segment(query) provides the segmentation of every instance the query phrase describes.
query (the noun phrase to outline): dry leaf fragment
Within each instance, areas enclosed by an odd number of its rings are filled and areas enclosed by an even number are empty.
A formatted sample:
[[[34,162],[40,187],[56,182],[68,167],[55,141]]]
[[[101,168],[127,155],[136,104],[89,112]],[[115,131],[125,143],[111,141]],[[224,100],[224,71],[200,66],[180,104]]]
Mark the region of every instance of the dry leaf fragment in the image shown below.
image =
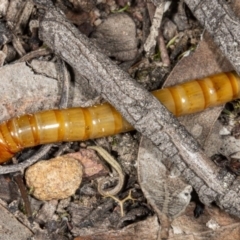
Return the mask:
[[[222,72],[226,72],[234,70],[231,65],[222,54],[208,33],[204,32],[202,41],[199,44],[196,50],[192,54],[187,57],[182,58],[174,68],[168,77],[164,84],[164,88],[172,85],[179,84],[185,81],[196,79],[200,79],[204,77],[216,74]],[[214,108],[205,110],[203,112],[182,117],[179,118],[180,121],[187,129],[197,140],[203,146],[205,141],[209,135],[212,129],[213,125],[218,117],[223,107],[216,107]]]
[[[143,192],[148,201],[158,216],[161,223],[161,228],[163,229],[161,233],[161,237],[168,237],[168,233],[170,226],[171,221],[182,213],[190,202],[191,196],[192,187],[184,182],[177,176],[178,172],[173,170],[172,172],[168,172],[168,171],[161,161],[163,161],[163,155],[158,149],[150,140],[146,138],[142,138],[139,149],[138,160],[138,176],[140,185]]]
[[[231,216],[219,208],[210,206],[205,208],[203,215],[198,218],[194,218],[193,213],[195,207],[195,203],[190,203],[185,212],[185,213],[174,220],[171,225],[172,229],[169,240],[180,240],[178,239],[191,240],[225,240],[240,239],[240,222],[238,218]]]
[[[103,23],[98,26],[96,30],[91,36],[96,40],[98,46],[106,51],[108,56],[114,57],[118,60],[123,61],[127,61],[131,60],[135,58],[137,53],[137,44],[138,44],[136,36],[136,26],[132,18],[128,15],[124,13],[116,13],[118,14],[113,14],[109,16]]]

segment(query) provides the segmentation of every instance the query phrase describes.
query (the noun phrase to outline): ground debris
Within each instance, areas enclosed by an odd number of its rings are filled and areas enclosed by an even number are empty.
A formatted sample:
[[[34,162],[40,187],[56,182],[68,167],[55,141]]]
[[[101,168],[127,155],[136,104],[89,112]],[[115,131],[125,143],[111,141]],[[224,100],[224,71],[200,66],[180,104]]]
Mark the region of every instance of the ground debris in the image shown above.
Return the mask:
[[[1,234],[0,239],[3,240],[9,240],[14,239],[25,240],[33,235],[33,233],[30,229],[26,227],[17,220],[7,209],[0,204],[0,212],[1,210],[0,219]]]
[[[138,177],[136,168],[140,134],[133,132],[94,140],[94,144],[103,146],[119,162],[126,176],[126,180],[122,190],[115,199],[124,199],[131,190],[135,201],[128,201],[124,203],[125,216],[121,217],[119,203],[112,198],[103,198],[96,189],[100,177],[112,174],[106,166],[100,162],[97,156],[86,149],[79,149],[93,144],[93,140],[86,142],[69,144],[68,151],[57,144],[47,153],[50,159],[58,151],[78,160],[83,166],[83,181],[72,193],[61,200],[55,196],[56,200],[40,201],[29,195],[33,214],[28,220],[22,200],[10,175],[0,179],[0,198],[5,201],[3,205],[16,216],[24,230],[38,240],[49,239],[65,240],[70,239],[80,240],[115,239],[158,239],[161,228],[167,226],[155,216],[160,216],[159,212],[169,215],[172,221],[168,226],[170,239],[221,239],[239,239],[239,220],[229,220],[218,208],[206,207],[199,219],[193,218],[194,202],[187,207],[189,201],[193,172],[188,168],[183,174],[189,182],[185,183],[179,178],[173,180],[174,166],[173,162],[181,162],[179,156],[162,160],[164,164],[173,168],[173,172],[167,169],[167,179],[163,180],[157,172],[155,179],[142,183],[142,179],[148,178],[152,169],[158,171],[154,161],[146,161]],[[97,45],[118,65],[128,73],[147,90],[154,90],[160,87],[171,69],[165,85],[171,85],[192,79],[200,78],[220,72],[232,70],[232,66],[226,60],[207,33],[202,34],[202,29],[183,1],[167,1],[168,9],[165,13],[159,6],[162,0],[149,2],[142,0],[133,1],[117,0],[93,0],[89,1],[71,0],[67,1],[59,0],[54,3],[71,23],[75,33],[80,32],[90,38],[86,41],[94,40],[93,46]],[[41,0],[35,0],[38,4],[34,5],[32,1],[9,1],[2,0],[0,4],[0,48],[0,65],[6,65],[0,68],[1,81],[0,86],[1,100],[0,111],[2,120],[27,112],[32,113],[40,110],[56,108],[60,93],[59,69],[56,68],[56,48],[48,49],[38,36],[39,26],[44,11],[50,12],[50,7],[41,8]],[[84,59],[77,59],[85,53],[81,52],[73,57],[76,61],[76,65],[70,64],[66,66],[71,77],[70,96],[69,106],[89,106],[103,101],[96,91],[102,92],[101,87],[94,89],[100,80],[101,66],[93,78],[99,80],[95,82],[90,79],[98,63],[108,57],[94,58],[94,67],[89,70],[87,63],[83,68],[79,67]],[[212,142],[203,144],[222,108],[218,108],[196,115],[180,119],[199,143],[203,145],[206,152],[213,146],[213,153],[218,152],[218,139],[211,138]],[[161,18],[155,25],[154,38],[150,46],[150,56],[144,56],[143,47],[151,27],[150,18],[155,14],[155,6],[157,6],[160,14],[154,15]],[[139,110],[149,104],[135,90],[136,101],[128,108],[134,118],[142,120]],[[107,89],[104,96],[108,101],[108,92],[120,84],[125,75],[119,75],[114,68],[107,72],[114,73],[110,79],[111,84],[103,87]],[[216,136],[223,139],[226,156],[234,149],[239,151],[239,142],[229,136]],[[154,45],[161,35],[161,43],[170,57],[169,67],[164,67],[163,48]],[[59,55],[63,58],[75,47],[65,31],[63,35],[66,41],[62,47],[69,46],[69,51]],[[177,148],[167,149],[172,144],[164,141],[161,147],[165,154],[172,154]],[[225,167],[221,172],[225,180],[237,177]],[[124,89],[126,98],[118,100],[116,104],[120,105],[125,101],[130,101],[128,91],[135,84],[133,80],[133,85]],[[14,225],[9,232],[12,238],[21,239],[21,235],[15,236],[18,230]],[[214,196],[215,192],[208,193],[208,189],[200,188],[199,195]],[[163,141],[161,129],[152,129],[151,136],[157,133]],[[144,130],[150,126],[154,113],[146,123]],[[163,201],[162,192],[169,195],[168,201]],[[171,186],[155,184],[160,181],[171,184]],[[60,190],[61,182],[50,191]],[[92,48],[88,47],[86,58],[91,54]],[[234,168],[239,167],[239,161],[233,161]],[[179,166],[180,170],[187,166],[182,162]],[[12,63],[15,61],[24,61],[24,63]],[[145,198],[139,185],[144,189]],[[43,184],[43,189],[47,190],[47,185]],[[157,198],[152,201],[149,195]],[[53,5],[50,1],[46,1],[46,4]],[[238,10],[236,1],[232,1]],[[238,135],[238,126],[234,132]],[[227,207],[229,199],[225,198]],[[239,183],[233,186],[238,189]],[[35,174],[39,175],[39,167]],[[202,184],[200,180],[196,188]],[[22,154],[23,159],[29,158]],[[60,39],[54,38],[55,43]],[[178,194],[174,195],[174,188]],[[159,158],[163,157],[160,151]],[[161,195],[156,191],[160,189]],[[3,221],[5,225],[8,218]],[[109,81],[104,76],[104,81]]]

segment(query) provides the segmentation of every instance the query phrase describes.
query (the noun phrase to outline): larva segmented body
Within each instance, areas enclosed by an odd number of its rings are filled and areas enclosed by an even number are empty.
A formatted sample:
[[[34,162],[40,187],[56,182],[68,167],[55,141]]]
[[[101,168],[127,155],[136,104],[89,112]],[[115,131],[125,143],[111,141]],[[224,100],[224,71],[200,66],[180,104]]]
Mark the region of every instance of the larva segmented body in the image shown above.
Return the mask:
[[[0,162],[4,162],[11,158],[16,153],[25,148],[48,143],[64,141],[72,141],[92,139],[128,131],[133,129],[131,125],[108,103],[102,104],[87,108],[73,108],[62,110],[51,110],[32,114],[28,114],[8,120],[0,125]],[[161,101],[171,112],[177,116],[188,114],[204,110],[205,108],[223,104],[240,96],[240,78],[235,72],[218,74],[201,80],[196,80],[184,83],[180,85],[154,91],[153,95]]]

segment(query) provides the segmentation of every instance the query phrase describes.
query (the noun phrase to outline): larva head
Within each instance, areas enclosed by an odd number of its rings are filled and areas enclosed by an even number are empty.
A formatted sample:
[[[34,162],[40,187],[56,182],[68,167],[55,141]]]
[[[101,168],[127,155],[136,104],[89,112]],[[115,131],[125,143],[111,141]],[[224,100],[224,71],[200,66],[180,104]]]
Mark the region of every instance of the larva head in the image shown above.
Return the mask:
[[[14,152],[13,154],[11,151],[9,151],[8,147],[3,138],[1,132],[0,134],[0,163],[3,163],[7,161],[14,156]]]
[[[232,83],[233,89],[234,92],[235,90],[234,98],[233,96],[234,100],[236,98],[240,98],[240,77],[236,72],[232,72],[228,75],[232,74],[233,78],[232,79],[236,80],[234,81],[236,82]],[[230,80],[230,75],[229,78]]]

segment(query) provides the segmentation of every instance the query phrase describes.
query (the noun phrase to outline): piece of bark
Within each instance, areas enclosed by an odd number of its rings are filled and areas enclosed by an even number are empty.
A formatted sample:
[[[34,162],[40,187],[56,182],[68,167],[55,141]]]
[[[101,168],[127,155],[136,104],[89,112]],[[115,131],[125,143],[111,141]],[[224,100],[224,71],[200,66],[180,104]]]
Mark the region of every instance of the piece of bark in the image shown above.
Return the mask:
[[[102,232],[84,235],[76,237],[74,240],[105,240],[109,239],[114,240],[135,240],[142,239],[147,240],[158,239],[158,232],[160,227],[156,216],[152,216],[154,217],[150,217],[145,220],[130,225],[120,230],[113,230],[105,232],[102,231]]]
[[[52,78],[57,79],[58,77],[57,69],[55,63],[51,62],[37,60],[33,59],[35,60],[32,60],[30,64],[29,64],[34,72],[34,73],[41,74],[48,77]]]
[[[157,5],[154,15],[154,16],[152,20],[152,26],[151,26],[149,35],[147,38],[145,43],[144,44],[144,50],[146,53],[146,55],[151,56],[149,55],[153,54],[155,46],[156,46],[156,42],[158,34],[158,33],[161,23],[164,11],[165,3],[166,2],[162,1]]]
[[[3,18],[6,14],[7,9],[9,4],[9,1],[7,0],[2,0],[0,4],[0,17]]]
[[[22,11],[18,11],[18,14],[15,19],[16,23],[15,28],[14,30],[15,34],[23,34],[24,31],[29,21],[29,19],[31,16],[34,7],[34,3],[33,5],[32,1],[25,1],[23,8],[23,9],[20,10]]]
[[[208,32],[210,33],[214,40],[217,46],[219,47],[226,57],[231,63],[238,74],[240,74],[240,60],[239,62],[240,54],[240,19],[236,17],[236,16],[229,5],[227,1],[221,0],[184,0],[192,11],[194,15]]]
[[[1,21],[0,24],[0,43],[1,49],[3,45],[11,41],[12,39],[12,34],[9,28],[8,28],[6,23]]]
[[[9,203],[13,201],[18,199],[19,195],[19,192],[16,183],[9,178],[8,176],[2,176],[4,175],[0,176],[0,199],[6,202],[7,203]]]
[[[178,240],[182,239],[187,240],[209,240],[207,239],[216,240],[225,240],[240,239],[240,222],[238,218],[229,215],[216,207],[212,206],[208,207],[205,207],[203,215],[201,217],[197,218],[194,217],[193,212],[195,207],[195,203],[190,203],[186,210],[184,215],[182,215],[177,218],[172,222],[169,240]]]
[[[17,17],[21,11],[18,11],[21,9],[22,10],[26,2],[27,1],[21,0],[17,1],[10,1],[8,7],[6,14],[6,21],[9,22],[15,26],[15,25],[17,21]]]
[[[36,216],[36,221],[41,224],[46,223],[51,220],[54,219],[54,215],[56,211],[58,203],[58,200],[50,200],[52,201],[47,201],[42,205],[40,210],[38,212]]]
[[[128,75],[115,65],[98,49],[90,43],[89,39],[82,35],[69,23],[64,18],[59,12],[54,9],[48,9],[43,19],[40,24],[40,34],[41,38],[55,53],[59,55],[74,68],[81,70],[81,74],[89,80],[90,85],[94,88],[124,116],[129,122],[137,130],[150,139],[168,157],[175,163],[181,173],[183,178],[195,188],[204,203],[209,204],[215,200],[221,207],[235,215],[240,216],[240,208],[237,207],[240,202],[240,198],[238,195],[238,187],[240,179],[238,179],[232,184],[232,180],[224,179],[224,176],[219,176],[219,169],[206,157],[196,141],[177,120],[168,112],[164,106],[159,102],[149,93],[133,80]]]
[[[1,234],[0,239],[8,240],[13,239],[25,240],[31,237],[33,234],[29,229],[22,224],[5,208],[0,204],[0,213],[1,211],[0,218],[0,222]]]

